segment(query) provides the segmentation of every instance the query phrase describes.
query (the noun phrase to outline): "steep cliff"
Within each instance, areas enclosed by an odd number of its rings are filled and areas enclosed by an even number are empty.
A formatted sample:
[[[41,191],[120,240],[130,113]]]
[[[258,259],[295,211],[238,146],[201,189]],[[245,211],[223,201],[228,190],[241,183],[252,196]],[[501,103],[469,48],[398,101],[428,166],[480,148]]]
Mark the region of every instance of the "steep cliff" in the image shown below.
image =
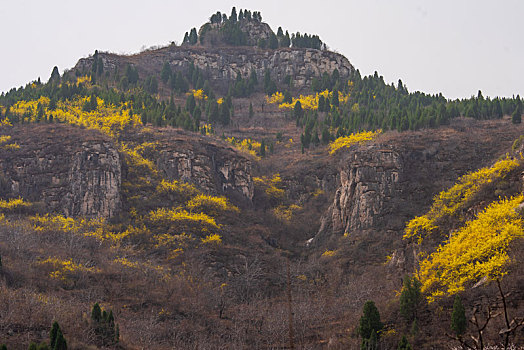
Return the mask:
[[[113,141],[94,130],[87,130],[59,124],[23,125],[2,129],[2,135],[10,135],[12,142],[19,145],[20,149],[10,149],[0,148],[0,198],[10,198],[21,197],[31,202],[42,203],[46,212],[58,212],[71,217],[81,216],[90,218],[97,217],[110,218],[118,214],[122,207],[121,185],[126,179],[126,173],[123,169],[124,160]],[[197,135],[190,135],[182,131],[170,130],[163,133],[149,135],[148,141],[156,142],[160,145],[155,156],[157,166],[163,178],[192,183],[206,193],[224,194],[249,203],[253,197],[253,182],[251,176],[251,161],[231,148],[203,138]],[[135,139],[131,134],[129,140]]]
[[[329,242],[343,234],[355,241],[368,241],[382,247],[400,246],[405,222],[428,209],[434,195],[445,188],[451,186],[458,177],[468,172],[490,164],[498,157],[509,150],[514,139],[519,136],[519,130],[508,131],[501,123],[489,122],[478,125],[468,120],[455,120],[450,127],[429,131],[410,132],[399,134],[392,133],[378,138],[374,143],[362,146],[355,146],[339,153],[339,186],[335,194],[333,202],[323,216],[318,233],[311,242],[319,244]]]
[[[0,149],[0,169],[4,183],[2,197],[21,197],[32,202],[43,202],[47,211],[60,212],[68,216],[103,217],[111,217],[120,209],[121,161],[119,153],[111,141],[97,132],[75,128],[64,125],[31,125],[4,129],[21,148],[13,150]]]
[[[196,135],[192,135],[179,131],[165,131],[155,137],[160,144],[157,150],[158,154],[156,161],[157,168],[161,171],[164,177],[169,180],[177,180],[192,183],[207,193],[224,194],[248,201],[252,201],[254,189],[251,173],[252,164],[250,160],[231,148]]]
[[[103,63],[105,73],[114,75],[122,74],[128,64],[135,65],[141,77],[160,74],[164,62],[168,62],[174,72],[187,73],[191,63],[202,70],[205,77],[211,82],[212,86],[226,93],[230,82],[234,81],[239,73],[244,78],[248,78],[253,69],[259,81],[263,81],[265,71],[269,70],[272,79],[281,84],[286,76],[290,76],[294,87],[298,89],[310,87],[313,77],[320,77],[325,72],[330,74],[337,68],[341,77],[347,78],[354,69],[348,60],[342,55],[333,52],[310,49],[302,49],[286,48],[275,50],[265,50],[247,47],[202,48],[170,45],[171,46],[155,50],[146,51],[136,55],[125,56],[108,53],[100,53],[99,56]],[[93,62],[93,57],[88,57],[79,60],[73,70],[83,73],[90,72]]]

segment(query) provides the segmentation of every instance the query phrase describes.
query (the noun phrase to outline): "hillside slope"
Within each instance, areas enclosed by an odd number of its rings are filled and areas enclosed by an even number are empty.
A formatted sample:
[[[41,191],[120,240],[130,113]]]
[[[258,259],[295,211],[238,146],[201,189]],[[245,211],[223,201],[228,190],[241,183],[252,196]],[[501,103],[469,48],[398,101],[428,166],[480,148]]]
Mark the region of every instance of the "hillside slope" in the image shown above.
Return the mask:
[[[503,348],[504,343],[522,345],[523,252],[520,195],[523,191],[522,100],[475,97],[461,101],[409,91],[401,84],[388,86],[378,74],[363,78],[344,56],[328,51],[317,36],[282,34],[261,21],[261,14],[243,10],[241,19],[215,14],[198,32],[194,28],[181,46],[173,45],[128,56],[97,52],[60,76],[57,68],[47,83],[36,81],[0,96],[0,342],[12,349],[27,349],[31,342],[47,342],[52,321],[58,322],[70,349],[100,348],[209,349],[278,349],[290,347],[290,313],[294,346],[306,349],[360,349],[362,341],[358,331],[364,303],[373,299],[385,328],[376,333],[379,349],[396,349],[403,335],[416,349],[439,349],[461,345],[449,326],[455,294],[461,296],[467,318],[490,319],[483,333],[483,343]],[[407,318],[401,296],[411,278],[420,278],[420,295]],[[459,282],[439,276],[464,275],[463,265],[446,265],[441,261],[469,257],[464,266],[484,266]],[[482,251],[470,240],[460,247],[452,237],[467,237],[472,230],[483,234],[475,240],[489,242],[479,256],[464,253]],[[470,336],[479,336],[474,324],[467,326],[463,338],[471,348],[481,348]],[[496,228],[511,222],[511,234],[503,235]],[[496,255],[498,268],[484,267]]]

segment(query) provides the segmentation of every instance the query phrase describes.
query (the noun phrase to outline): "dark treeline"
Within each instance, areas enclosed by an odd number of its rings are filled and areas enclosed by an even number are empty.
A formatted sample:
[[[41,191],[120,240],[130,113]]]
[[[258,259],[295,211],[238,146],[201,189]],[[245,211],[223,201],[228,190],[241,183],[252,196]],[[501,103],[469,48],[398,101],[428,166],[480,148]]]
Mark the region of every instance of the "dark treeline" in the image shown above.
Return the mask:
[[[98,75],[101,63],[96,52],[92,70],[83,72],[68,73],[61,77],[57,67],[54,68],[48,83],[42,83],[40,79],[18,89],[14,88],[4,94],[0,95],[0,105],[6,108],[0,109],[0,117],[7,117],[13,123],[24,122],[25,118],[10,114],[9,108],[19,101],[37,100],[41,97],[46,97],[50,99],[49,107],[50,115],[45,117],[43,106],[39,105],[37,109],[38,115],[37,121],[53,122],[53,112],[57,107],[58,102],[72,100],[82,97],[90,97],[82,106],[83,112],[92,112],[97,110],[98,106],[96,97],[103,99],[108,104],[119,106],[123,109],[130,109],[131,114],[140,114],[143,123],[158,126],[167,126],[179,127],[192,131],[199,131],[201,121],[225,125],[229,124],[233,111],[231,96],[228,96],[218,103],[208,81],[204,77],[200,69],[191,64],[185,74],[172,71],[168,63],[164,64],[160,77],[149,76],[144,79],[140,79],[137,69],[131,65],[127,65],[122,75],[116,73],[112,76],[108,75]],[[251,93],[255,89],[257,81],[255,72],[245,83],[241,78],[231,85],[230,94],[237,96],[243,96],[246,92]],[[192,93],[188,93],[185,106],[175,105],[174,100],[174,94],[186,94],[191,88],[198,90],[202,89],[206,99],[197,100]],[[167,88],[171,89],[171,97],[167,102],[157,98],[159,80],[163,82]],[[91,84],[84,82],[77,83],[77,78],[86,74],[91,76]]]
[[[248,44],[248,34],[242,30],[240,24],[244,21],[249,21],[262,22],[262,17],[260,12],[241,9],[238,15],[234,6],[229,17],[219,11],[211,16],[208,23],[203,26],[199,35],[196,30],[196,28],[192,28],[189,32],[186,32],[183,40],[183,44],[190,45],[195,45],[199,42],[203,44],[207,34],[211,31],[214,24],[219,26],[220,41],[232,46],[244,46]],[[260,38],[256,44],[259,48],[268,48],[273,49],[289,47],[302,48],[324,49],[325,47],[318,35],[301,34],[298,32],[290,36],[287,30],[284,35],[284,32],[279,26],[276,36],[272,31],[267,39]]]
[[[397,85],[385,83],[383,77],[376,74],[362,78],[358,70],[347,80],[342,80],[336,69],[332,75],[325,73],[319,78],[314,80],[312,84],[312,92],[319,92],[327,89],[334,92],[329,100],[320,96],[317,111],[308,111],[302,110],[301,106],[295,106],[294,115],[299,126],[303,127],[304,132],[302,136],[303,146],[307,149],[311,144],[326,143],[338,137],[348,135],[354,132],[377,129],[402,131],[436,127],[447,124],[451,119],[461,116],[473,118],[478,120],[499,119],[506,115],[511,115],[513,123],[520,123],[522,112],[522,99],[518,96],[510,98],[496,98],[484,97],[481,91],[475,96],[465,99],[448,100],[441,94],[431,95],[420,92],[409,92],[400,79]],[[350,96],[347,103],[339,103],[338,90]]]

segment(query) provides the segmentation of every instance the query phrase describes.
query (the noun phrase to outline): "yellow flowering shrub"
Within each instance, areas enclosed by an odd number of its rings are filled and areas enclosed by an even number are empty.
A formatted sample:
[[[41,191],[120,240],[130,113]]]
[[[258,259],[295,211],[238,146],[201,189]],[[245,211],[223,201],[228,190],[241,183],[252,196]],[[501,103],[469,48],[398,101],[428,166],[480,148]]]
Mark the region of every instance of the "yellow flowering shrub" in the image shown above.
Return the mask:
[[[380,129],[376,131],[366,131],[358,133],[352,133],[351,135],[338,138],[329,145],[330,154],[334,154],[338,150],[342,148],[349,147],[355,144],[361,144],[373,140],[376,136],[382,132]]]
[[[14,211],[31,207],[31,203],[27,202],[26,202],[21,198],[16,198],[18,199],[14,199],[4,200],[0,199],[0,212],[10,212]]]
[[[162,179],[156,189],[157,193],[164,194],[170,194],[175,195],[179,198],[181,198],[185,201],[199,193],[198,189],[193,185],[188,183],[177,181],[178,180],[169,181]]]
[[[336,255],[336,252],[332,250],[326,250],[322,255],[322,257],[332,257]]]
[[[269,104],[280,104],[283,102],[284,98],[284,94],[281,92],[276,92],[270,96],[266,96],[266,102]]]
[[[93,267],[87,267],[81,264],[73,262],[71,259],[63,260],[59,258],[55,257],[50,257],[37,263],[41,266],[47,267],[52,270],[49,274],[50,277],[56,279],[64,281],[68,281],[75,273],[82,272],[94,273],[100,271]]]
[[[314,110],[318,110],[318,103],[320,95],[326,99],[331,99],[333,95],[333,91],[325,90],[324,91],[317,93],[314,95],[301,95],[297,98],[292,98],[292,102],[284,102],[284,95],[280,92],[276,92],[272,95],[270,97],[266,97],[266,102],[269,104],[278,104],[280,109],[293,109],[298,101],[300,101],[301,106],[303,109]],[[345,104],[349,101],[350,94],[345,94],[342,92],[338,91],[339,103],[341,104]]]
[[[434,201],[429,211],[424,215],[413,219],[407,223],[404,238],[416,238],[420,241],[424,234],[429,233],[437,228],[437,221],[444,217],[453,216],[467,205],[482,188],[496,179],[502,178],[508,173],[519,166],[519,162],[510,158],[506,158],[497,162],[491,167],[486,167],[460,177],[456,184],[449,189],[441,192],[435,196]]]
[[[203,89],[197,89],[199,90],[191,89],[190,92],[187,93],[188,97],[189,95],[193,95],[196,100],[207,100],[208,98],[204,93]]]
[[[422,291],[430,293],[430,301],[441,295],[457,293],[464,290],[466,286],[478,282],[481,278],[495,279],[505,274],[505,266],[509,263],[508,249],[509,245],[513,240],[524,237],[523,222],[522,218],[515,209],[523,202],[524,197],[521,195],[510,199],[502,199],[490,205],[473,220],[467,223],[463,228],[452,234],[451,238],[420,263],[419,277],[422,284]]]
[[[8,142],[11,140],[11,136],[9,135],[0,135],[0,148],[8,150],[15,150],[20,148],[20,147],[16,142],[14,143],[9,144]]]
[[[257,155],[257,151],[259,151],[261,146],[261,143],[251,139],[236,139],[235,137],[231,137],[226,139],[226,141],[236,148],[243,152],[250,155],[256,159],[258,160],[261,158]]]
[[[12,137],[9,135],[1,135],[0,138],[0,144],[2,144],[6,143],[11,140]]]
[[[290,206],[281,205],[273,209],[273,213],[275,217],[281,221],[288,222],[292,219],[294,213],[302,208],[301,206],[294,204],[288,205]]]
[[[217,215],[227,211],[239,212],[238,208],[230,203],[228,201],[225,197],[219,197],[208,195],[203,194],[199,194],[190,200],[185,206],[192,212],[197,212],[199,211],[204,212],[210,215]]]
[[[216,222],[214,218],[204,213],[191,213],[183,209],[171,209],[161,208],[154,211],[150,212],[147,218],[150,222],[157,225],[170,226],[172,225],[178,231],[183,232],[194,229],[198,229],[202,232],[207,232],[213,229],[219,229],[220,227]]]
[[[283,198],[285,194],[285,190],[281,188],[282,182],[280,174],[275,174],[272,178],[264,177],[266,176],[260,177],[254,177],[253,180],[254,184],[263,188],[267,196],[272,199],[279,200]]]
[[[217,245],[221,243],[222,241],[221,236],[217,234],[213,234],[206,236],[207,237],[201,239],[202,243],[205,244],[213,244]]]
[[[56,110],[48,110],[50,100],[46,97],[42,97],[38,100],[26,101],[19,101],[12,106],[10,110],[13,114],[17,115],[22,118],[28,117],[30,121],[36,121],[37,115],[37,107],[39,103],[44,107],[45,115],[53,114],[55,119],[64,122],[75,125],[98,130],[110,136],[115,137],[127,128],[138,127],[142,126],[141,118],[138,114],[131,115],[129,108],[123,108],[124,105],[117,107],[107,104],[101,99],[97,97],[98,107],[96,111],[87,112],[82,109],[83,105],[87,102],[90,97],[86,96],[72,100],[58,101]]]
[[[158,172],[154,163],[150,160],[143,157],[142,152],[146,147],[149,147],[149,145],[139,145],[134,148],[132,148],[122,142],[120,149],[120,151],[124,153],[128,158],[128,162],[131,167],[136,168],[141,168],[155,175]]]
[[[153,273],[160,277],[164,281],[169,281],[171,278],[171,269],[160,265],[155,265],[148,261],[142,262],[129,260],[127,257],[114,258],[113,263],[123,267],[131,269],[138,270],[145,274],[149,275],[149,274]]]

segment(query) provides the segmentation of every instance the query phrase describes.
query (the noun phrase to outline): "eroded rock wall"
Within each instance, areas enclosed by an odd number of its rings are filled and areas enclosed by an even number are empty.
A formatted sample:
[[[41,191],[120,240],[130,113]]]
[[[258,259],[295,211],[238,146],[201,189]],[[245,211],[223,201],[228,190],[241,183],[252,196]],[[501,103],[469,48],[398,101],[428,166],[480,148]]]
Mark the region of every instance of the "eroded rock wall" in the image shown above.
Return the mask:
[[[33,125],[29,126],[17,126],[6,130],[21,147],[16,150],[0,150],[0,170],[2,177],[2,197],[21,197],[29,201],[42,203],[47,211],[60,213],[67,216],[78,216],[111,218],[121,209],[120,187],[121,183],[121,160],[118,151],[110,140],[94,131],[75,128],[64,125]]]
[[[186,73],[192,63],[199,68],[214,87],[227,92],[230,83],[234,81],[239,73],[244,78],[248,78],[252,70],[256,72],[258,80],[262,87],[265,71],[269,70],[272,80],[281,84],[288,75],[292,78],[294,88],[302,89],[310,87],[314,77],[321,77],[324,72],[331,74],[336,68],[342,78],[348,77],[354,68],[344,56],[333,52],[311,49],[297,49],[287,48],[275,50],[264,50],[250,47],[218,48],[178,47],[173,45],[168,47],[145,52],[131,56],[123,56],[105,53],[99,54],[104,65],[104,71],[114,74],[118,71],[122,75],[128,64],[136,65],[141,79],[151,75],[159,76],[164,63],[168,61],[173,71]],[[79,60],[74,69],[82,72],[90,71],[93,61],[93,57],[87,57]]]
[[[179,132],[179,136],[171,134],[161,141],[161,145],[159,149],[159,155],[156,161],[157,167],[168,180],[177,180],[194,184],[204,192],[216,194],[223,194],[250,201],[253,199],[254,187],[251,174],[251,161],[230,148],[203,141],[198,136],[188,139],[181,138]]]

